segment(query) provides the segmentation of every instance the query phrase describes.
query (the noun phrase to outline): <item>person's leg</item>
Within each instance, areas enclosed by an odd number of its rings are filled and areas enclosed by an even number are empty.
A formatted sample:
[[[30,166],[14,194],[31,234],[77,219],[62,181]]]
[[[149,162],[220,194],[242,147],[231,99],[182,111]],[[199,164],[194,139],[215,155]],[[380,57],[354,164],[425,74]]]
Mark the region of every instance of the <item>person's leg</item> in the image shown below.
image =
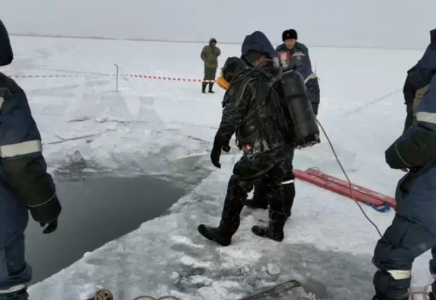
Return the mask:
[[[31,267],[25,262],[25,255],[24,234],[18,236],[11,241],[4,247],[0,249],[0,300],[28,300],[28,295],[26,291],[26,284],[30,282],[32,275]]]
[[[285,162],[284,169],[285,167],[286,174],[282,181],[283,188],[284,206],[287,217],[291,217],[292,209],[296,193],[295,186],[295,177],[293,173],[293,167],[294,149],[291,150],[291,155],[289,156]]]
[[[269,214],[270,218],[269,227],[259,226],[254,226],[252,229],[253,233],[259,236],[272,239],[278,241],[282,241],[284,238],[284,234],[283,229],[288,216],[285,206],[283,191],[284,189],[283,180],[287,173],[285,166],[287,165],[286,160],[284,160],[273,167],[262,179],[263,182],[267,190],[266,195],[270,208]]]
[[[409,296],[409,290],[411,282],[411,275],[412,265],[415,259],[422,254],[436,245],[436,236],[429,231],[424,227],[403,217],[396,215],[392,224],[387,230],[376,246],[373,262],[378,269],[374,277],[374,284],[376,292],[376,299],[383,300],[407,300]]]
[[[283,187],[283,194],[284,198],[285,206],[288,216],[290,216],[294,200],[295,194],[295,177],[293,173],[293,165],[294,149],[292,149],[290,154],[286,161],[284,166],[286,173],[282,183]],[[267,188],[264,182],[260,181],[255,184],[254,188],[254,192],[253,199],[246,201],[246,206],[255,209],[267,209],[269,204],[268,205],[267,192]]]
[[[253,183],[257,177],[259,172],[254,161],[249,159],[245,156],[243,156],[234,167],[233,175],[229,181],[220,224],[217,228],[210,227],[202,224],[197,228],[200,234],[209,239],[223,246],[228,246],[231,242],[231,238],[236,232],[240,224],[240,214],[245,204],[247,198],[247,194],[253,189]],[[252,177],[254,173],[255,177]]]
[[[206,89],[208,84],[209,83],[205,82],[207,80],[208,74],[208,69],[209,68],[205,67],[204,72],[204,76],[203,80],[204,80],[202,83],[202,93],[206,93]]]
[[[215,68],[208,68],[207,71],[206,75],[206,79],[210,81],[208,84],[209,84],[209,93],[215,93],[213,92],[214,80],[216,79],[216,75],[217,69]]]
[[[246,202],[246,206],[255,209],[267,209],[268,207],[268,201],[266,197],[266,192],[267,190],[265,184],[262,182],[257,182],[254,186],[254,192],[253,197],[251,200],[247,200]]]

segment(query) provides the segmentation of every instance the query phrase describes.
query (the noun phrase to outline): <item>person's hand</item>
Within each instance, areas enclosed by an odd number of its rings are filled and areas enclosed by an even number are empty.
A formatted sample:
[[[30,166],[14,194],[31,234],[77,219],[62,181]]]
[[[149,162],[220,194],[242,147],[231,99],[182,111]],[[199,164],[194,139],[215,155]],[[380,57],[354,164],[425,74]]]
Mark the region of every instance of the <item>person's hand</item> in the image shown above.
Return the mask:
[[[215,167],[220,169],[221,168],[220,159],[221,153],[221,149],[218,148],[218,149],[214,147],[212,150],[211,155],[211,159],[212,163]]]
[[[221,167],[220,161],[221,151],[223,151],[227,153],[231,150],[231,147],[227,144],[223,145],[225,146],[218,145],[214,145],[214,148],[212,149],[211,156],[211,160],[213,165],[218,168],[222,168]]]
[[[58,225],[58,221],[56,220],[50,223],[46,224],[44,223],[40,223],[41,227],[45,227],[47,224],[47,226],[43,231],[44,234],[50,234],[57,230]]]
[[[385,159],[390,168],[395,169],[402,170],[407,169],[410,167],[404,160],[400,154],[397,147],[397,143],[396,142],[393,144],[386,150],[385,155]]]
[[[231,147],[228,145],[226,145],[222,147],[222,150],[227,153],[231,150]]]

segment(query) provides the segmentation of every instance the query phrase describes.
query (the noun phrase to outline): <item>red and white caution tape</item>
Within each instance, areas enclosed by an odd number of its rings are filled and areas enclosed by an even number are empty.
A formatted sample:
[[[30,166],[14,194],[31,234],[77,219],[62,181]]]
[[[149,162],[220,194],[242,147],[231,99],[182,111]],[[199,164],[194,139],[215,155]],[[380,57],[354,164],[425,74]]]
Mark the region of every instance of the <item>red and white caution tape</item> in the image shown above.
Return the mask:
[[[194,79],[190,78],[181,78],[161,76],[150,75],[134,74],[120,74],[120,76],[125,77],[137,78],[148,79],[159,80],[170,81],[187,82],[210,83],[214,83],[217,81],[213,80]],[[8,77],[15,78],[65,78],[90,77],[111,76],[116,76],[116,74],[110,74],[88,75],[84,75],[58,74],[53,75],[11,75]]]
[[[90,77],[95,76],[99,77],[104,76],[115,76],[115,74],[106,74],[90,75],[70,74],[52,74],[50,75],[11,75],[8,77],[15,78],[71,78],[76,77],[74,78],[81,77]]]
[[[217,81],[213,80],[194,79],[186,78],[179,78],[171,77],[159,76],[130,74],[122,74],[120,75],[125,77],[142,78],[146,79],[163,80],[170,81],[189,82],[197,82],[210,83],[214,83]]]

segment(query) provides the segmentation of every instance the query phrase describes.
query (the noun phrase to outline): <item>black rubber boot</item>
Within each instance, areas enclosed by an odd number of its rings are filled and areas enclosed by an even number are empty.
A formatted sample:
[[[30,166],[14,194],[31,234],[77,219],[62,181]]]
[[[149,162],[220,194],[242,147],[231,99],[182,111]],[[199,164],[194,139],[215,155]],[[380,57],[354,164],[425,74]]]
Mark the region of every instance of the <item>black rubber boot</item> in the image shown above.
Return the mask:
[[[214,83],[213,85],[213,83],[209,83],[209,93],[214,93],[213,88]]]
[[[206,91],[207,83],[202,83],[202,93],[206,93]]]
[[[211,241],[212,241],[222,246],[228,246],[231,244],[231,240],[233,235],[237,230],[239,226],[239,224],[233,224],[233,226],[227,226],[221,222],[220,226],[216,228],[207,226],[202,224],[198,227],[198,230],[200,234]]]
[[[287,218],[286,214],[285,214],[278,212],[270,212],[270,221],[269,226],[265,227],[266,226],[255,226],[252,228],[252,232],[258,236],[271,239],[279,242],[283,241],[284,237],[284,231],[283,231]]]
[[[226,246],[230,245],[232,236],[236,233],[240,224],[240,214],[243,208],[250,187],[247,185],[239,181],[233,176],[232,176],[229,181],[222,214],[222,219],[219,227],[215,228],[201,224],[198,228],[199,233],[208,239],[217,243],[222,246]]]

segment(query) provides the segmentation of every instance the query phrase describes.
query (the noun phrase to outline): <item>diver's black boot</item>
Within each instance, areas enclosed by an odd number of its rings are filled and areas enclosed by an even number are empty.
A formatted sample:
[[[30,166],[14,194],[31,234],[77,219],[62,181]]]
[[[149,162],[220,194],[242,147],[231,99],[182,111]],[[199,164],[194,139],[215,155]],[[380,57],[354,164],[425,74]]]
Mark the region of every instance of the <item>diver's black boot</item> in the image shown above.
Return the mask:
[[[237,230],[239,226],[238,224],[233,224],[225,225],[221,222],[220,226],[216,228],[207,226],[203,224],[201,224],[198,228],[199,233],[206,238],[222,246],[228,246],[231,244],[231,240],[233,235]]]
[[[249,190],[249,186],[238,180],[232,176],[229,181],[222,214],[222,219],[218,228],[211,227],[201,224],[198,228],[199,233],[208,239],[217,243],[222,246],[226,246],[230,245],[232,236],[236,233],[240,224],[240,214],[243,208]]]
[[[283,231],[287,218],[286,214],[278,212],[270,212],[270,222],[268,226],[255,226],[252,228],[252,232],[258,236],[271,239],[279,242],[283,241],[284,237],[284,231]]]

